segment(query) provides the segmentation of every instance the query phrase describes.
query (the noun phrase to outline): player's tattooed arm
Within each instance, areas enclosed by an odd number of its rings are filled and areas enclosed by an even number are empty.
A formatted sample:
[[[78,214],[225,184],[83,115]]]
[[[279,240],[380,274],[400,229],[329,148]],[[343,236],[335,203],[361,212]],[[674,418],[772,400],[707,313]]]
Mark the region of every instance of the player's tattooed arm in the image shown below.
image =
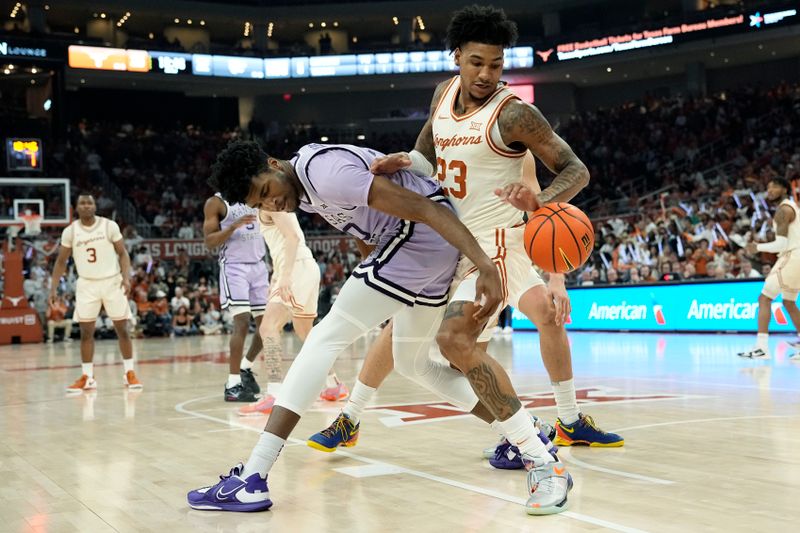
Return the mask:
[[[435,117],[435,113],[442,96],[450,82],[450,79],[440,83],[435,90],[430,106],[429,116],[417,138],[414,149],[424,155],[434,168],[436,167],[436,158],[432,127],[432,122]]]
[[[538,199],[540,204],[556,201],[569,201],[589,183],[589,173],[587,168],[575,154],[567,143],[555,133],[546,119],[535,106],[514,99],[503,107],[498,119],[498,124],[503,141],[507,145],[522,145],[543,162],[556,176],[551,185],[539,194]]]

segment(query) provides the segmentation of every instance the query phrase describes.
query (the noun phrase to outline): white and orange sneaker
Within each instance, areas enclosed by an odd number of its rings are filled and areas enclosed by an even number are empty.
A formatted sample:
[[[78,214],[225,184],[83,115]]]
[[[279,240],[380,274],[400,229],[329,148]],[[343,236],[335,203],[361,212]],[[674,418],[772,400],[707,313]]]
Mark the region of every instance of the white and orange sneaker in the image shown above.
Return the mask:
[[[275,402],[275,397],[271,395],[267,394],[260,401],[243,406],[238,411],[239,416],[258,416],[271,413]]]
[[[340,382],[336,386],[325,388],[320,394],[320,398],[321,400],[333,402],[345,399],[349,396],[349,389],[344,383]]]
[[[130,371],[126,372],[123,377],[124,383],[128,388],[130,390],[140,390],[143,388],[143,384],[137,378],[134,371],[130,370]]]
[[[72,384],[66,388],[66,393],[80,393],[87,390],[93,390],[97,389],[97,383],[95,379],[88,377],[85,373]]]

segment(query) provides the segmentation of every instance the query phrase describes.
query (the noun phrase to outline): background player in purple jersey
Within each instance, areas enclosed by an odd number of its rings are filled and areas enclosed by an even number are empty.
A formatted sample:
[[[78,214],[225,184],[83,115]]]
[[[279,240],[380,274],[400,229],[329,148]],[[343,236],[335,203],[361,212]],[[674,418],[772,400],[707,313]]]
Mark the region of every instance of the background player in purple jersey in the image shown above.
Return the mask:
[[[257,211],[239,203],[230,204],[216,195],[207,199],[204,208],[204,221],[203,228],[206,247],[211,248],[219,247],[220,283],[220,303],[222,309],[228,309],[234,320],[234,327],[229,346],[229,374],[225,387],[224,401],[241,402],[254,402],[260,389],[252,373],[253,361],[262,348],[262,340],[258,334],[254,335],[246,358],[242,357],[245,340],[249,329],[251,313],[259,326],[267,303],[268,275],[265,260],[266,248],[257,223]],[[217,183],[211,183],[215,188]]]
[[[494,264],[455,215],[448,201],[442,196],[437,183],[403,170],[389,176],[373,175],[369,170],[370,163],[382,153],[347,145],[306,145],[291,162],[270,158],[253,142],[235,141],[219,155],[214,171],[222,196],[229,200],[272,211],[303,210],[320,214],[334,226],[376,247],[346,282],[329,314],[312,330],[287,375],[265,429],[246,464],[237,465],[215,485],[189,492],[188,501],[193,508],[207,510],[253,511],[267,509],[272,505],[265,480],[288,436],[315,398],[337,356],[361,336],[392,316],[395,368],[402,374],[439,394],[442,398],[491,422],[494,418],[481,403],[464,375],[447,365],[430,360],[428,350],[441,320],[460,252],[470,258],[478,268],[475,310],[476,320],[488,320],[502,299],[500,278]]]

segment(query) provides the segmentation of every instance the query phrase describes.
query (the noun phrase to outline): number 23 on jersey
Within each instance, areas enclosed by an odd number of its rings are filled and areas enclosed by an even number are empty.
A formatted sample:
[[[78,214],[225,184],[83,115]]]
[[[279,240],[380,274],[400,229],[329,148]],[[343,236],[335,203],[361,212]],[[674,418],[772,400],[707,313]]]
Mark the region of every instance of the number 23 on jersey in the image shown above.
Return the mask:
[[[461,199],[465,198],[467,194],[467,186],[466,182],[467,174],[467,168],[465,162],[458,160],[451,160],[449,163],[442,158],[437,158],[438,173],[437,177],[440,182],[444,182],[448,176],[448,172],[457,187],[443,187],[443,193],[447,196],[453,196],[454,198]]]

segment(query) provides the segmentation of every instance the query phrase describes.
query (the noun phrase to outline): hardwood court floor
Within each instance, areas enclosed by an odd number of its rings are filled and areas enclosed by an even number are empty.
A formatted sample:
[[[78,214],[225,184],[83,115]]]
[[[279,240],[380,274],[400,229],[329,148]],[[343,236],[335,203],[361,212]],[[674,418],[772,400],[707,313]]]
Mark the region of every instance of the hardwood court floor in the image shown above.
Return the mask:
[[[265,419],[239,419],[233,405],[222,402],[227,337],[136,341],[138,373],[146,388],[140,393],[127,393],[121,384],[121,366],[114,341],[98,342],[96,360],[99,391],[66,398],[62,389],[79,375],[78,343],[1,347],[0,359],[0,531],[326,532],[531,531],[797,531],[800,515],[800,364],[788,360],[789,350],[783,339],[773,336],[771,361],[740,361],[733,354],[753,341],[749,336],[673,335],[576,333],[571,335],[581,408],[606,429],[618,431],[627,439],[624,449],[564,449],[562,456],[576,480],[569,512],[549,517],[529,517],[524,513],[525,483],[522,472],[493,470],[479,453],[496,438],[485,425],[454,410],[399,375],[392,375],[375,397],[374,407],[363,416],[360,442],[346,452],[326,454],[305,447],[303,439],[328,424],[341,405],[319,403],[304,417],[269,478],[274,507],[269,512],[250,514],[193,511],[185,504],[186,491],[212,482],[238,460],[246,460]],[[521,333],[495,339],[490,349],[506,367],[531,410],[553,422],[555,410],[539,354],[537,334]],[[336,371],[351,384],[360,366],[367,342],[363,339],[337,361]],[[295,354],[299,346],[294,337],[286,337],[287,353]]]

